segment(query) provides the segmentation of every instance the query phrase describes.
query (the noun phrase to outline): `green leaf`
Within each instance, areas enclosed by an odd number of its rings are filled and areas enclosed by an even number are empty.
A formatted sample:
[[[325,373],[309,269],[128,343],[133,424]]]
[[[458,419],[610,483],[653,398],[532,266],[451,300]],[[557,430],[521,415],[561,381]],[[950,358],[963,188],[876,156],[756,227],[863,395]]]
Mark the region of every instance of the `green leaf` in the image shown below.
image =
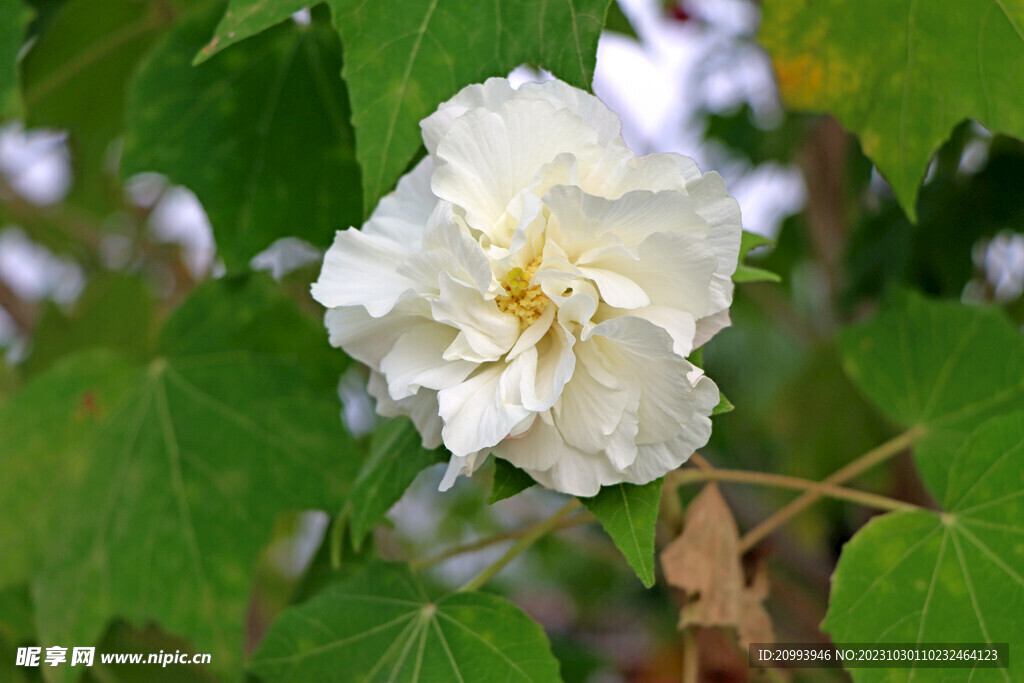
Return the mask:
[[[192,69],[187,63],[208,38],[217,16],[208,9],[182,22],[141,67],[129,93],[124,159],[124,175],[155,170],[194,190],[209,215],[220,255],[230,270],[237,270],[279,237],[293,235],[326,246],[335,230],[361,221],[358,170],[354,157],[345,89],[338,75],[341,68],[341,50],[334,30],[318,22],[302,27],[291,21],[271,29]]]
[[[27,584],[16,584],[0,589],[0,678],[11,683],[20,683],[29,679],[25,675],[32,670],[16,665],[17,657],[17,648],[36,642],[31,596]]]
[[[781,278],[778,274],[761,268],[747,265],[744,262],[751,250],[763,246],[774,245],[774,241],[764,236],[744,230],[741,236],[741,241],[738,267],[732,278],[734,282],[738,283],[764,281],[780,282]]]
[[[972,672],[970,681],[1019,681],[1024,674],[1024,643],[1020,630],[1020,607],[1024,602],[1024,437],[1024,412],[989,420],[972,434],[950,464],[943,502],[945,512],[919,511],[894,513],[874,518],[845,546],[833,578],[829,609],[823,627],[835,642],[940,642],[982,643],[1009,642],[1011,669],[979,669]],[[854,681],[967,680],[967,670],[907,669],[850,669]]]
[[[169,322],[154,359],[145,364],[107,352],[87,352],[64,358],[0,406],[0,427],[5,444],[0,454],[0,478],[20,484],[0,490],[0,542],[6,557],[0,565],[0,586],[33,575],[40,642],[94,644],[111,618],[119,615],[138,625],[155,619],[171,632],[192,638],[197,651],[213,653],[213,664],[222,673],[235,670],[240,663],[255,560],[279,513],[293,509],[337,509],[360,465],[357,445],[341,426],[335,389],[314,378],[285,350],[255,341],[261,352],[231,344],[232,333],[215,339],[196,329],[201,341],[190,340],[176,316],[198,321],[209,291],[237,285],[236,280],[204,284]],[[256,315],[269,326],[295,318]],[[249,305],[262,306],[258,293]]]
[[[765,246],[772,246],[775,244],[774,240],[759,234],[743,230],[741,234],[741,242],[739,254],[739,260],[743,261],[749,254],[754,249]]]
[[[45,31],[27,53],[22,63],[22,79],[27,126],[67,129],[75,173],[74,198],[90,208],[106,209],[119,199],[109,179],[107,147],[121,133],[124,123],[125,86],[133,70],[156,36],[171,21],[165,3],[158,0],[107,0],[99,12],[94,0],[71,0],[54,14]]]
[[[875,0],[856,2],[808,2],[804,0],[778,0],[765,4],[759,39],[770,51],[783,98],[792,108],[828,112],[859,137],[863,149],[890,183],[903,208],[913,220],[917,191],[932,155],[960,121],[972,117],[990,130],[1024,138],[1024,73],[1017,67],[1024,58],[1024,5],[990,0],[935,5]]]
[[[598,38],[610,0],[567,0],[553,4],[545,0],[525,0],[513,3],[479,2],[475,0],[380,0],[368,3],[357,0],[328,0],[345,47],[346,61],[343,74],[350,93],[359,160],[363,175],[364,208],[369,212],[406,169],[421,144],[419,122],[466,85],[482,81],[491,76],[504,76],[524,62],[550,69],[558,77],[578,87],[588,88],[592,79]]]
[[[882,413],[903,427],[921,426],[926,434],[914,444],[914,459],[924,480],[941,499],[951,458],[969,434],[989,417],[1024,408],[1024,339],[999,312],[948,302],[933,302],[913,293],[901,293],[890,298],[883,310],[866,322],[843,331],[839,337],[844,369],[855,384]]]
[[[732,278],[735,283],[744,283],[764,281],[781,282],[782,279],[780,275],[771,271],[764,269],[741,264],[737,268]]]
[[[597,496],[590,498],[579,499],[599,521],[645,586],[649,588],[655,584],[654,538],[662,486],[662,478],[643,485],[621,484],[603,487]]]
[[[720,391],[719,393],[720,397],[719,402],[712,411],[711,416],[732,412],[735,408],[734,404]]]
[[[427,451],[421,444],[422,439],[411,420],[404,417],[390,420],[376,430],[371,441],[369,455],[353,485],[346,505],[349,511],[352,546],[358,551],[366,535],[372,528],[401,497],[422,470],[440,461],[438,451]]]
[[[305,367],[310,380],[334,389],[349,360],[340,350],[331,349],[325,345],[325,333],[320,317],[314,318],[299,310],[292,301],[284,297],[270,275],[249,272],[208,282],[196,289],[160,330],[164,347],[174,348],[177,354],[202,354],[242,349],[262,354],[275,354]]]
[[[17,57],[22,46],[25,27],[30,15],[28,8],[19,0],[0,0],[0,120],[19,116],[21,108],[18,84]]]
[[[621,8],[618,0],[609,3],[607,15],[604,26],[605,30],[617,33],[633,39],[639,41],[639,38],[632,24]]]
[[[467,683],[491,681],[559,681],[559,665],[540,626],[511,603],[495,595],[473,592],[459,592],[431,599],[422,585],[404,565],[378,563],[346,583],[333,585],[308,602],[285,612],[271,627],[262,645],[251,661],[251,670],[268,682],[330,680],[344,672],[346,681],[463,681]]]
[[[297,11],[314,3],[309,0],[230,0],[227,8],[216,29],[213,39],[200,50],[193,60],[194,65],[200,64],[231,45],[261,32],[286,20]]]
[[[492,487],[488,500],[489,505],[493,504],[511,497],[535,485],[536,481],[527,473],[506,460],[496,457],[494,475]]]
[[[131,357],[141,359],[151,355],[154,341],[154,300],[147,284],[138,277],[110,273],[99,276],[90,283],[69,316],[52,303],[46,307],[34,332],[32,353],[22,367],[27,377],[37,374],[65,355],[73,352],[102,347],[118,350]]]

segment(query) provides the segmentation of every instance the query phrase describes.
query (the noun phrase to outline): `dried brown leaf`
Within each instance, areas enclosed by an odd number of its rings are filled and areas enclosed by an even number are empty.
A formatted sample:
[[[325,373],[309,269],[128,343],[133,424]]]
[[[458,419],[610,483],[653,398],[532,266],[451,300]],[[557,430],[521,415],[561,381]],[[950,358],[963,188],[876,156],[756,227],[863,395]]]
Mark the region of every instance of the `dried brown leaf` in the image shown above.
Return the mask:
[[[761,566],[752,584],[747,586],[740,558],[738,529],[728,505],[715,484],[708,484],[687,509],[685,526],[681,535],[663,550],[661,560],[666,579],[672,585],[685,591],[689,599],[682,609],[679,627],[683,628],[691,624],[735,628],[743,644],[754,642],[769,642],[773,639],[770,619],[762,604],[768,591],[766,574]]]

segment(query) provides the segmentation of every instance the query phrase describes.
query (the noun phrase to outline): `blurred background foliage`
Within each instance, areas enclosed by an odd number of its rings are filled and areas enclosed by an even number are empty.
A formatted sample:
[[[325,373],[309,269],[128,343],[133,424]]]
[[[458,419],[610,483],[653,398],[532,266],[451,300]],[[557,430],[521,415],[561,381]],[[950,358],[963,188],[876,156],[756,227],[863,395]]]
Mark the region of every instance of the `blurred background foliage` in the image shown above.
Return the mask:
[[[19,74],[9,71],[18,50],[0,53],[0,99],[9,122],[0,135],[0,258],[0,405],[76,352],[112,348],[137,365],[150,362],[179,330],[198,330],[200,347],[278,355],[307,369],[309,395],[342,402],[353,445],[327,451],[357,463],[373,448],[364,374],[326,344],[308,288],[334,229],[360,223],[364,210],[347,89],[338,76],[344,53],[324,4],[230,48],[189,72],[182,70],[216,30],[224,5],[187,0],[0,0],[4,29],[26,18]],[[602,44],[653,56],[665,46],[649,45],[652,21],[690,49],[690,67],[678,88],[702,95],[670,104],[684,113],[664,120],[692,132],[662,128],[662,136],[635,134],[633,145],[658,150],[692,141],[703,166],[719,168],[757,203],[759,173],[782,169],[801,186],[790,211],[750,211],[756,230],[774,237],[776,245],[755,250],[751,263],[780,275],[781,281],[739,285],[729,328],[704,353],[705,368],[738,409],[719,417],[704,456],[717,465],[819,479],[897,432],[859,394],[841,368],[835,335],[841,326],[864,317],[894,287],[1003,309],[1018,329],[1024,321],[1024,144],[967,121],[957,126],[929,166],[911,222],[855,138],[828,116],[786,111],[780,104],[756,37],[756,3],[667,0],[662,6],[613,3]],[[545,626],[567,681],[676,681],[682,660],[677,598],[663,581],[646,592],[598,527],[587,526],[546,538],[492,584]],[[377,555],[389,558],[428,557],[447,547],[545,518],[558,499],[536,488],[489,508],[487,472],[438,497],[436,468],[424,472],[358,553],[351,549],[345,526],[321,513],[280,514],[259,556],[252,594],[246,599],[244,652],[252,653],[274,616]],[[831,501],[800,517],[748,557],[748,572],[770,557],[770,612],[780,641],[821,642],[830,578],[841,547],[872,513],[858,505]],[[690,632],[701,652],[702,680],[846,680],[842,671],[750,674],[728,630],[700,628]],[[0,592],[0,678],[30,681],[37,672],[11,668],[14,647],[41,642],[27,585],[15,584]],[[116,619],[102,633],[103,652],[188,648],[156,624]],[[909,457],[901,456],[860,481],[874,491],[932,506]],[[774,490],[723,487],[741,529],[749,528],[792,497]],[[88,680],[214,680],[215,672],[123,666],[89,671]],[[426,575],[439,586],[456,586],[498,556],[493,548],[439,565]],[[679,534],[681,510],[697,489],[683,488],[678,503],[665,501],[658,547]],[[599,72],[611,103],[632,97],[628,87]],[[204,103],[195,120],[181,120],[187,104]],[[627,131],[648,130],[624,113]],[[88,415],[96,406],[84,398],[77,414]]]

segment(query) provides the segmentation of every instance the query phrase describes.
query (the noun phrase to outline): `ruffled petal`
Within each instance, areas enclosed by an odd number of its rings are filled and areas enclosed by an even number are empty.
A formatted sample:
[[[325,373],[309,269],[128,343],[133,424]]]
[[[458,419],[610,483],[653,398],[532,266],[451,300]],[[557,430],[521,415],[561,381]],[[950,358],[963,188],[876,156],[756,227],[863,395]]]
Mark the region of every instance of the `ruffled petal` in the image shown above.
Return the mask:
[[[706,316],[696,322],[696,328],[694,334],[692,348],[698,348],[702,346],[721,330],[726,327],[730,326],[731,322],[728,310],[721,310],[716,313]],[[690,351],[686,351],[683,355],[688,355]]]
[[[387,417],[407,416],[411,418],[421,436],[422,446],[427,449],[437,448],[442,442],[441,434],[443,423],[438,413],[437,392],[427,389],[421,389],[415,395],[396,401],[389,396],[386,379],[379,373],[372,370],[367,390],[376,400],[376,409],[378,414]]]
[[[622,281],[629,281],[648,297],[639,307],[649,305],[664,306],[688,312],[696,318],[702,317],[709,308],[709,284],[717,264],[715,257],[704,245],[703,241],[677,233],[656,233],[649,236],[634,250],[628,250],[624,247],[608,247],[587,252],[578,259],[577,266],[586,273],[591,268],[603,271],[602,276],[607,278],[607,273],[615,273]],[[609,305],[616,306],[615,300],[603,297]],[[618,300],[623,290],[616,292]]]
[[[325,324],[329,333],[329,340],[332,346],[343,348],[350,356],[374,369],[378,368],[381,361],[391,350],[401,335],[412,326],[423,322],[423,318],[415,315],[405,315],[393,314],[380,318],[373,318],[361,305],[328,310],[325,314]]]
[[[580,156],[597,141],[597,131],[582,123],[578,116],[566,110],[557,110],[545,101],[515,99],[504,103],[499,110],[473,109],[456,119],[438,144],[436,156],[439,165],[432,177],[433,193],[465,211],[466,220],[470,227],[485,234],[493,241],[508,245],[513,225],[496,232],[499,226],[509,225],[504,217],[509,203],[531,180],[542,166],[562,152],[572,152]],[[538,129],[537,123],[544,120],[543,128]]]
[[[596,344],[591,341],[578,344],[576,351],[577,361],[572,381],[568,383],[552,411],[556,428],[568,444],[586,453],[595,453],[605,449],[620,422],[627,407],[633,400],[629,391],[619,387],[618,382],[601,367],[602,362],[596,351]]]
[[[430,180],[435,167],[434,159],[425,156],[413,170],[400,179],[395,190],[383,198],[360,231],[366,234],[384,237],[414,250],[419,248],[424,230],[438,200],[430,189]]]
[[[691,198],[676,192],[631,191],[614,200],[589,194],[578,187],[555,186],[545,195],[544,200],[554,218],[550,227],[551,236],[563,249],[571,261],[575,262],[580,255],[597,248],[619,245],[634,248],[655,233],[678,233],[702,239],[707,233],[707,224],[697,211],[697,207]]]
[[[520,390],[522,405],[532,412],[543,412],[552,407],[573,375],[576,359],[572,349],[576,339],[559,325],[550,326],[548,333],[532,348],[522,354],[523,369]]]
[[[686,377],[693,366],[673,352],[672,339],[665,330],[641,318],[624,316],[603,322],[595,327],[591,336],[608,362],[608,369],[625,385],[635,386],[640,392],[638,411],[639,420],[638,443],[660,442],[674,437],[693,414],[693,389]]]
[[[615,469],[603,452],[587,453],[568,444],[554,427],[538,420],[527,435],[519,439],[504,441],[494,451],[496,456],[505,458],[528,473],[542,486],[576,496],[587,497],[596,495],[602,486],[622,482],[623,475]]]
[[[459,332],[453,328],[434,322],[424,322],[405,332],[397,341],[391,350],[381,361],[380,370],[387,378],[390,396],[397,400],[413,395],[422,387],[438,390],[452,386],[464,380],[475,368],[476,364],[465,361],[448,361],[443,358],[443,353]]]
[[[625,472],[626,481],[637,484],[647,483],[682,465],[698,449],[706,445],[712,430],[710,414],[719,399],[718,387],[707,377],[701,377],[694,388],[695,408],[693,417],[682,425],[681,431],[675,436],[663,442],[639,445],[636,460]]]
[[[483,108],[494,112],[516,93],[507,79],[494,77],[481,84],[472,84],[465,87],[450,99],[439,105],[437,111],[421,121],[420,125],[423,139],[429,155],[436,154],[438,144],[450,128],[455,120],[471,109]]]
[[[438,396],[440,415],[444,422],[442,437],[445,444],[455,455],[464,455],[494,446],[507,436],[514,426],[529,415],[529,411],[522,407],[518,396],[510,395],[510,389],[517,389],[522,369],[521,358],[509,364],[495,363],[484,366],[474,375],[458,385],[439,391]]]
[[[373,317],[381,317],[390,311],[401,296],[414,287],[414,282],[399,274],[399,269],[411,254],[407,247],[381,235],[366,234],[352,228],[337,232],[334,243],[327,252],[319,278],[312,286],[311,291],[314,298],[327,308],[362,305]]]
[[[444,272],[439,276],[440,298],[430,303],[434,320],[451,325],[460,331],[455,345],[444,354],[447,360],[460,359],[481,362],[497,360],[512,348],[519,336],[519,323],[515,317],[501,312],[493,300],[484,299],[476,289],[457,282]]]
[[[441,202],[429,220],[423,239],[423,250],[413,254],[398,268],[398,273],[414,283],[418,294],[425,297],[440,297],[439,275],[443,272],[456,281],[473,287],[482,294],[489,291],[493,280],[490,262],[476,241],[458,223],[452,214],[452,206],[447,202]]]
[[[708,225],[708,232],[705,242],[710,251],[716,256],[718,263],[709,291],[711,306],[709,313],[715,313],[726,309],[731,305],[734,286],[731,278],[736,269],[742,233],[740,208],[737,201],[728,195],[723,181],[718,173],[710,172],[687,182],[687,190],[696,202],[698,212]]]

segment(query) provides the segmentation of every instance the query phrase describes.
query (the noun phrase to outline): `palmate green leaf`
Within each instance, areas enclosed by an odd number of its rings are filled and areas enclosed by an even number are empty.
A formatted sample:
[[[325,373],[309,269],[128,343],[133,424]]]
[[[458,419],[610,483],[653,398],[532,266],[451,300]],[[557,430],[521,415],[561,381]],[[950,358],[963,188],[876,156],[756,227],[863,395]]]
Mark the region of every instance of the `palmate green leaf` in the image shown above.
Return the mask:
[[[142,359],[151,355],[155,334],[154,298],[146,283],[138,277],[109,273],[100,275],[90,282],[70,314],[65,314],[53,303],[47,305],[34,332],[31,354],[21,368],[27,376],[35,375],[66,354],[98,347],[118,350],[133,358]]]
[[[1024,626],[1019,618],[1024,605],[1024,412],[991,419],[975,431],[952,460],[942,498],[944,512],[920,511],[888,514],[871,520],[844,548],[833,579],[829,610],[822,627],[838,642],[979,643],[1009,642],[1009,669],[860,669],[849,669],[855,681],[925,681],[967,680],[978,681],[1016,681],[1024,678]]]
[[[353,546],[358,552],[366,535],[372,528],[401,497],[422,470],[444,459],[443,451],[429,451],[421,446],[421,438],[412,421],[404,417],[391,420],[376,430],[371,441],[369,454],[352,487],[346,506],[350,521],[350,531]]]
[[[921,426],[926,432],[913,446],[916,466],[931,490],[941,499],[945,494],[946,476],[955,451],[976,427],[990,417],[1024,408],[1024,339],[999,312],[948,302],[933,302],[910,292],[893,295],[879,313],[866,322],[843,331],[839,336],[844,369],[857,386],[882,413],[903,427]]]
[[[105,0],[99,12],[95,0],[71,0],[55,11],[44,31],[22,61],[22,83],[27,126],[68,129],[75,179],[72,197],[89,208],[106,210],[118,200],[109,181],[107,149],[124,127],[125,85],[138,62],[157,36],[172,20],[174,4],[161,0]]]
[[[342,671],[346,681],[461,681],[465,683],[497,681],[559,681],[559,665],[540,626],[509,602],[499,596],[474,592],[458,592],[431,599],[422,584],[402,565],[377,563],[347,582],[331,586],[309,601],[285,612],[275,621],[250,664],[251,670],[267,682],[337,680]]]
[[[318,363],[298,363],[289,348],[257,339],[250,345],[222,343],[233,335],[194,341],[175,319],[200,320],[210,291],[238,285],[241,278],[207,283],[179,309],[160,338],[156,357],[144,363],[105,351],[81,353],[61,360],[0,407],[4,448],[0,450],[0,478],[19,484],[0,488],[0,543],[6,558],[0,565],[0,586],[32,577],[39,636],[44,643],[95,644],[110,619],[119,615],[139,625],[153,619],[173,633],[191,638],[198,652],[211,652],[216,670],[229,673],[240,664],[255,559],[279,512],[312,508],[336,510],[361,464],[357,446],[341,425],[334,389],[307,374]],[[293,317],[261,317],[268,326],[291,322]],[[250,303],[237,296],[238,305],[261,306],[259,294]],[[305,329],[295,326],[292,333],[301,339]]]
[[[977,0],[939,4],[874,0],[848,0],[840,2],[813,2],[806,0],[774,0],[765,3],[759,38],[771,54],[783,99],[793,108],[832,113],[847,129],[857,134],[864,150],[889,182],[905,211],[914,219],[916,194],[932,154],[964,118],[973,118],[990,130],[1024,138],[1024,71],[1018,67],[1024,58],[1024,4],[999,0]]]
[[[31,13],[21,0],[0,0],[0,120],[20,115],[21,106],[18,84],[17,57],[22,45],[26,25]]]
[[[655,582],[654,538],[662,487],[662,478],[643,485],[621,484],[603,487],[597,496],[590,498],[579,498],[585,507],[595,516],[646,587],[650,588]]]
[[[123,171],[126,175],[155,170],[194,191],[209,215],[220,255],[230,270],[238,269],[279,237],[292,235],[326,246],[335,229],[360,222],[359,173],[354,156],[345,89],[340,77],[341,49],[333,29],[316,21],[305,27],[289,20],[194,68],[189,61],[210,36],[218,16],[215,5],[181,22],[143,64],[129,92]]]
[[[546,67],[563,80],[581,88],[589,88],[595,65],[597,42],[610,0],[527,0],[495,3],[472,0],[327,0],[345,46],[346,60],[343,74],[350,93],[359,160],[363,175],[364,210],[370,211],[404,171],[421,144],[419,122],[463,87],[493,76],[503,76],[524,62]]]
[[[536,481],[527,473],[504,459],[495,457],[495,467],[492,487],[487,503],[492,504],[507,499],[535,485]]]
[[[195,56],[193,64],[200,64],[231,45],[263,31],[284,21],[299,10],[314,4],[311,0],[229,0],[227,8],[217,27],[213,38]]]

